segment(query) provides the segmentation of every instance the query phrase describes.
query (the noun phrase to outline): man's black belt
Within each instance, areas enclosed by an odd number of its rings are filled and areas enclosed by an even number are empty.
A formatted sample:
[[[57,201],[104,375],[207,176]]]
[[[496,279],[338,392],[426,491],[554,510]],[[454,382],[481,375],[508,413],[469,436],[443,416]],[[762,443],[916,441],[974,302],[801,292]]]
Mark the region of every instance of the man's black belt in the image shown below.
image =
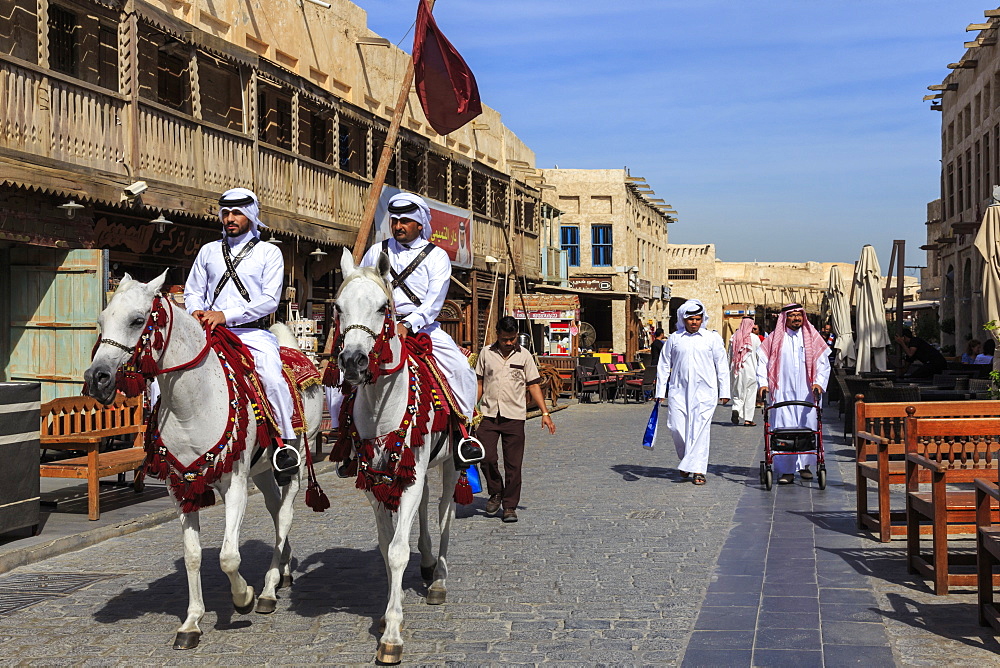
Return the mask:
[[[251,328],[268,330],[271,325],[271,316],[265,316],[250,322],[234,325],[233,328]]]

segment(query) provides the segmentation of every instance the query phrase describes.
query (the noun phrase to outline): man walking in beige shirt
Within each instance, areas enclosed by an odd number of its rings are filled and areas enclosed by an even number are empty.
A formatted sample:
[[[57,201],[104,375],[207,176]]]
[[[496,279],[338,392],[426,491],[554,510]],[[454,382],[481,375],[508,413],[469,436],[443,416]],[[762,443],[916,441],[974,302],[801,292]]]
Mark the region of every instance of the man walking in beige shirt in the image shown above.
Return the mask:
[[[519,521],[515,510],[519,502],[522,483],[521,470],[525,441],[524,426],[526,418],[526,389],[542,412],[542,426],[555,435],[556,428],[546,407],[539,384],[540,376],[531,353],[517,344],[518,324],[514,317],[506,316],[497,321],[496,342],[479,353],[475,369],[478,381],[477,402],[481,401],[480,413],[484,416],[475,433],[484,447],[486,455],[481,465],[490,497],[486,505],[486,512],[491,515],[503,508],[502,520],[507,523]],[[498,464],[498,444],[502,438],[505,476],[501,477]]]

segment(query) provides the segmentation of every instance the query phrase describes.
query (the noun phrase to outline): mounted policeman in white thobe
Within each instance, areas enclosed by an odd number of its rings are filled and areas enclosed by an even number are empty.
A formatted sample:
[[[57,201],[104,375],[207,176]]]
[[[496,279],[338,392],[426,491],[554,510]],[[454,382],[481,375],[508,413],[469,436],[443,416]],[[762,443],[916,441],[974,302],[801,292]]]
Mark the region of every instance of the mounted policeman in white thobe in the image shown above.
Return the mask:
[[[471,419],[477,396],[477,378],[468,360],[448,333],[444,331],[436,320],[447,296],[451,277],[451,261],[446,251],[429,241],[432,232],[430,208],[421,197],[410,193],[400,193],[389,199],[388,208],[392,238],[375,244],[368,249],[359,266],[376,267],[380,253],[385,252],[390,261],[393,298],[397,315],[397,333],[402,336],[423,332],[431,338],[434,359],[449,384],[461,412]],[[328,392],[329,413],[336,424],[343,397],[335,388]]]
[[[223,239],[204,245],[197,255],[185,285],[185,307],[209,329],[222,324],[229,327],[250,350],[284,440],[291,443],[296,437],[291,423],[293,404],[282,371],[278,341],[268,329],[269,317],[278,309],[284,273],[284,261],[280,250],[275,245],[260,241],[259,228],[264,226],[259,217],[259,201],[254,193],[244,188],[234,188],[223,194],[219,201],[219,217],[223,225]]]
[[[677,329],[666,340],[661,350],[658,362],[655,396],[658,403],[665,395],[668,399],[667,421],[680,462],[678,468],[685,478],[692,473],[695,485],[705,485],[710,443],[711,421],[719,401],[728,404],[730,393],[729,370],[723,341],[718,333],[705,327],[708,319],[704,306],[699,300],[693,299],[685,302],[677,311]]]
[[[761,399],[768,392],[771,402],[799,401],[812,402],[820,399],[827,385],[830,374],[829,348],[825,340],[806,318],[804,308],[798,304],[787,304],[782,310],[774,330],[758,350],[757,380]],[[803,406],[787,406],[772,410],[769,419],[772,429],[795,428],[817,430],[817,410]],[[794,471],[798,468],[801,479],[808,480],[814,476],[808,467],[816,462],[816,455],[781,455],[774,457],[773,468],[779,484],[791,484],[794,480]]]

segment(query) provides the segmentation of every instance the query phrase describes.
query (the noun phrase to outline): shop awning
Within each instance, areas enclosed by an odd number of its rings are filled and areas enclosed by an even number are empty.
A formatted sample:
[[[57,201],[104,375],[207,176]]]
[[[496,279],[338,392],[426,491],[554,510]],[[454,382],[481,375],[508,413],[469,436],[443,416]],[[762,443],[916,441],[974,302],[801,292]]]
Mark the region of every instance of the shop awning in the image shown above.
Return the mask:
[[[514,317],[522,319],[526,308],[528,317],[533,320],[564,320],[575,319],[577,312],[580,307],[578,295],[550,294],[526,294],[513,296]]]
[[[630,296],[636,296],[635,293],[625,292],[588,290],[576,288],[553,285],[540,284],[535,286],[535,290],[548,293],[560,293],[566,295],[576,295],[594,298],[614,300],[617,299],[624,299]]]

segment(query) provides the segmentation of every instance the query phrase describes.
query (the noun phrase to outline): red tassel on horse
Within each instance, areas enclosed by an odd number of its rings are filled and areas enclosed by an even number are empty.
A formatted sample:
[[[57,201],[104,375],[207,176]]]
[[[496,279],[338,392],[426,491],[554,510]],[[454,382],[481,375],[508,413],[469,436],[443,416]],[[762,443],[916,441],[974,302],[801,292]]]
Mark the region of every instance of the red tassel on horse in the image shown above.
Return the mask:
[[[462,505],[470,505],[474,500],[471,488],[468,481],[466,473],[463,471],[461,474],[459,479],[456,484],[453,497],[456,503]]]
[[[316,481],[311,481],[307,488],[305,499],[306,505],[311,508],[314,512],[323,512],[331,506],[329,500]]]
[[[159,369],[156,361],[148,351],[140,358],[140,370],[143,376],[150,377],[154,377],[158,374]]]

